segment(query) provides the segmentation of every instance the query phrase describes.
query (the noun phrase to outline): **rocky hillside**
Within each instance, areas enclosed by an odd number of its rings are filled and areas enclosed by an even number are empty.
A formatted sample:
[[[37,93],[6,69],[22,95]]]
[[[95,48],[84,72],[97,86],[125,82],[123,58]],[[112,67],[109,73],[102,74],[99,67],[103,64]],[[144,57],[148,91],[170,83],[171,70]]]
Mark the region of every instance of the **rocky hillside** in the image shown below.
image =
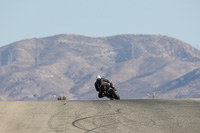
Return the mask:
[[[159,98],[195,98],[200,97],[200,51],[181,41],[170,37],[158,35],[121,35],[102,38],[94,38],[77,35],[67,35],[64,34],[45,38],[39,38],[25,40],[13,43],[0,48],[0,100],[56,100],[55,96],[64,95],[70,100],[80,99],[78,100],[97,99],[97,93],[94,88],[95,76],[98,74],[111,80],[117,88],[122,99],[147,98],[147,94],[154,92],[159,95]]]

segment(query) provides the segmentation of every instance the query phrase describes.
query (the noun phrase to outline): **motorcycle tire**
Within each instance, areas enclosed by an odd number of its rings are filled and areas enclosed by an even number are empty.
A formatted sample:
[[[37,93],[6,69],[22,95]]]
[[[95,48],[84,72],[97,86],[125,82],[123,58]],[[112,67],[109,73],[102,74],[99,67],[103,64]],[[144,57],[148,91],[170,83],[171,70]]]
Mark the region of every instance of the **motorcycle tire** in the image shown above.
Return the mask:
[[[115,100],[120,100],[120,97],[118,93],[112,89],[110,89],[110,93]]]

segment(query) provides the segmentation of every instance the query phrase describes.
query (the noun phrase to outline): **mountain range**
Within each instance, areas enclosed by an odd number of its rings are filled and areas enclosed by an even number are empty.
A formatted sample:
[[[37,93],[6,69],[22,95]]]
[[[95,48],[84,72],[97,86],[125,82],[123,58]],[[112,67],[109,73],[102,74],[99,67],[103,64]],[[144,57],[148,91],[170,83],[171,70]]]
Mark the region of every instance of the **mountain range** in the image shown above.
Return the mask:
[[[2,47],[0,49],[0,101],[13,101],[52,100],[56,100],[56,97],[61,96],[66,96],[68,100],[98,100],[97,93],[94,87],[94,83],[96,79],[96,74],[108,79],[113,83],[117,89],[121,99],[133,99],[148,98],[154,93],[157,98],[200,98],[200,51],[188,44],[180,40],[171,37],[160,35],[120,35],[105,37],[88,37],[79,35],[67,34],[58,35],[42,38],[36,38],[19,41]]]

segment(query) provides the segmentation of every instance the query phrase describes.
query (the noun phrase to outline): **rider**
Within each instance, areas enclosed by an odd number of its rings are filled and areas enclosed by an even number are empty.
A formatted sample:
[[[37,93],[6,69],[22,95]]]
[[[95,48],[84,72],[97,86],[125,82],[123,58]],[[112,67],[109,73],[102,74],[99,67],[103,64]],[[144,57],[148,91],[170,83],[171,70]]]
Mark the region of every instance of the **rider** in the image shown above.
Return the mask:
[[[101,98],[106,96],[106,94],[104,94],[105,88],[109,86],[108,85],[110,85],[110,87],[114,89],[116,91],[115,87],[113,85],[108,79],[102,78],[101,79],[100,75],[97,75],[96,78],[95,87],[97,92],[98,91],[99,92],[98,97]]]

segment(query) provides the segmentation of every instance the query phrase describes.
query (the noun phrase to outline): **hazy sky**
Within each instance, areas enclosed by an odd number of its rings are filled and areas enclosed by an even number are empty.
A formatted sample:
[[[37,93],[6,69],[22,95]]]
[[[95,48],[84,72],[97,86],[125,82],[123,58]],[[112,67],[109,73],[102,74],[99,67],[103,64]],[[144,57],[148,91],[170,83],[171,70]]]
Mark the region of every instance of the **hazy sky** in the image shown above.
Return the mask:
[[[78,34],[93,37],[102,37],[123,34],[157,34],[165,35],[179,39],[188,43],[194,46],[200,45],[200,0],[0,0],[0,46],[2,46],[17,41],[32,38],[38,38],[61,34]]]

